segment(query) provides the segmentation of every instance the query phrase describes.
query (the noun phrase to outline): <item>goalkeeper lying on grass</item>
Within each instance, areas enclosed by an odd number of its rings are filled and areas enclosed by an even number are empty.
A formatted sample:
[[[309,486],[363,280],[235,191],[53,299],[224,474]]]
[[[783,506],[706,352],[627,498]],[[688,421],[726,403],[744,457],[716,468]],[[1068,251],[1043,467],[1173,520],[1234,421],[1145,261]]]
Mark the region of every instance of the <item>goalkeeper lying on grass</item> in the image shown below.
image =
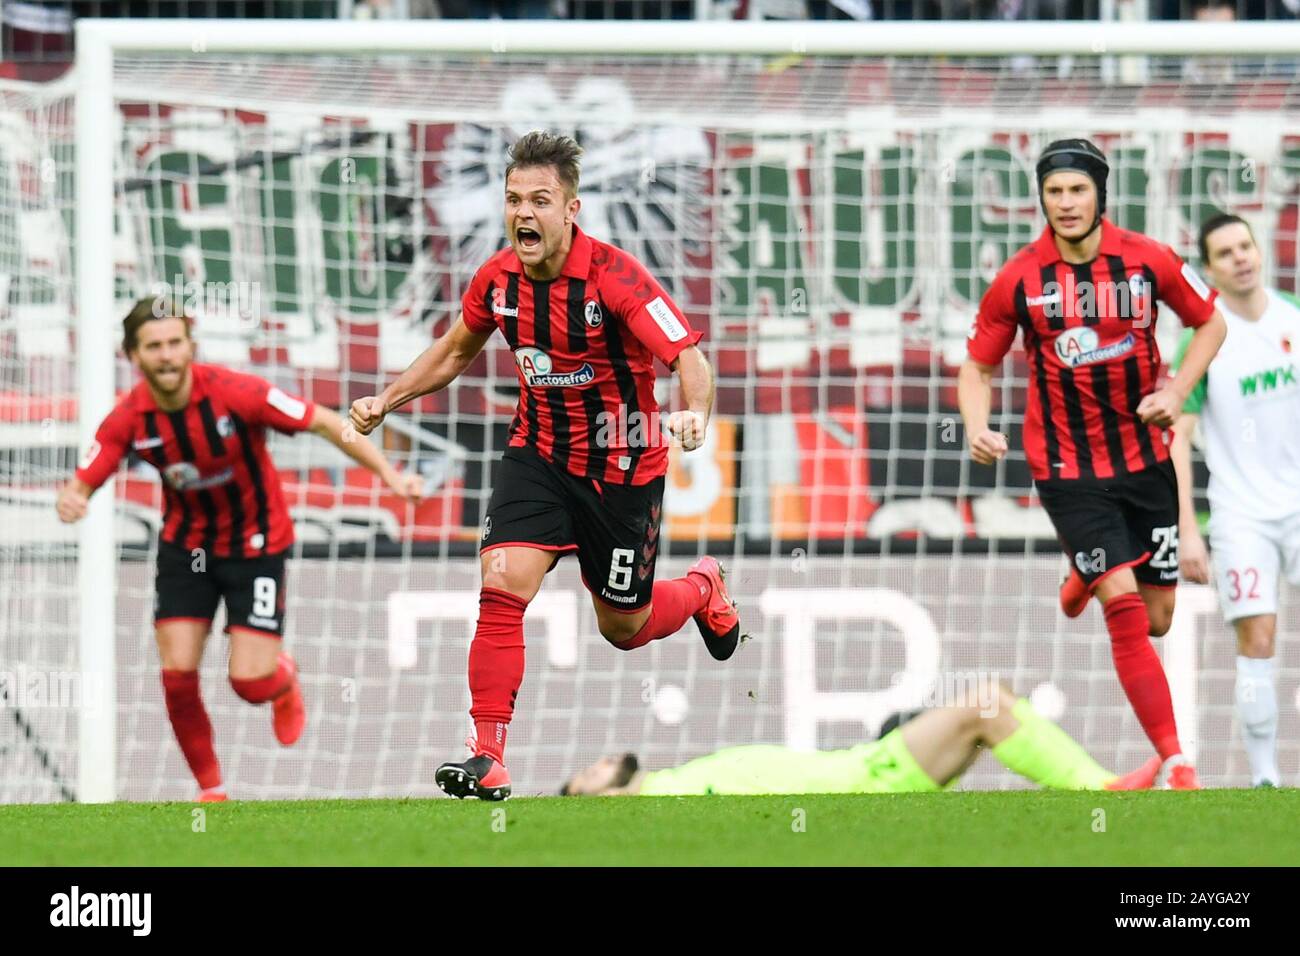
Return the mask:
[[[1158,756],[1124,777],[1103,770],[1065,731],[1036,713],[1026,699],[1016,699],[1005,687],[997,686],[996,706],[952,706],[927,710],[885,733],[879,740],[838,751],[804,752],[773,745],[742,746],[721,750],[673,768],[650,772],[640,769],[635,755],[607,756],[572,777],[561,790],[562,796],[844,793],[893,793],[937,791],[958,780],[986,746],[1005,767],[1047,788],[1083,790],[1149,790],[1161,765]]]

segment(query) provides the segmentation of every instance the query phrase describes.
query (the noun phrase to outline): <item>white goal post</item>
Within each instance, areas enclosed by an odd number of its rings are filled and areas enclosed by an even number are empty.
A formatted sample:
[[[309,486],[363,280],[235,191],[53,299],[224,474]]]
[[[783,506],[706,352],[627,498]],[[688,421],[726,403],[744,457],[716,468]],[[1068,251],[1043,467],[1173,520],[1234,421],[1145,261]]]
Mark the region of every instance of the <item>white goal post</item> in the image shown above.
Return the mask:
[[[328,57],[441,54],[463,56],[699,56],[724,60],[728,57],[1104,57],[1295,57],[1300,49],[1300,22],[1217,24],[1196,23],[816,22],[616,22],[437,21],[385,22],[165,20],[78,20],[76,24],[76,327],[80,443],[83,450],[114,401],[116,322],[108,313],[115,298],[113,260],[116,167],[121,119],[115,94],[115,66],[122,57],[154,54],[193,59],[231,55],[288,54]],[[93,501],[78,534],[79,648],[81,672],[102,675],[105,692],[86,697],[78,732],[78,799],[92,803],[118,798],[118,703],[114,692],[117,546],[113,521],[114,497],[111,482]],[[943,123],[942,113],[917,117],[918,126]],[[841,121],[869,123],[870,112]]]

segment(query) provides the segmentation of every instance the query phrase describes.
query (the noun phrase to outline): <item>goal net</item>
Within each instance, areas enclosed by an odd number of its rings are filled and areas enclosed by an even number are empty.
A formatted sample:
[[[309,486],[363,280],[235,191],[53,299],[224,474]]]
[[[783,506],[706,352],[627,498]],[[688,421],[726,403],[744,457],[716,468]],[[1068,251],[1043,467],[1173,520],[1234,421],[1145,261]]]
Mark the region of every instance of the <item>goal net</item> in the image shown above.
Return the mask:
[[[999,679],[1058,721],[1106,766],[1127,771],[1151,750],[1118,685],[1099,612],[1068,622],[1055,607],[1063,557],[1032,490],[1020,440],[1026,369],[1018,343],[997,380],[995,417],[1013,451],[996,469],[970,464],[956,407],[955,375],[978,300],[1002,261],[1042,230],[1032,167],[1040,146],[1057,136],[1090,135],[1111,157],[1108,216],[1170,244],[1194,263],[1197,225],[1218,210],[1242,214],[1256,230],[1272,285],[1295,290],[1300,140],[1297,79],[1284,62],[1263,55],[855,56],[619,53],[579,54],[339,52],[225,54],[186,40],[183,52],[116,52],[110,137],[77,146],[112,154],[113,184],[113,301],[71,303],[74,192],[69,90],[5,87],[0,118],[0,211],[3,510],[0,634],[0,801],[59,800],[77,791],[77,702],[78,641],[75,532],[53,520],[52,493],[76,460],[78,325],[118,323],[132,299],[169,286],[195,307],[200,359],[251,371],[337,410],[380,388],[450,325],[474,269],[503,243],[501,201],[507,145],[532,127],[568,131],[584,145],[581,226],[637,255],[669,289],[697,328],[718,375],[718,408],[704,449],[671,459],[659,576],[675,576],[705,550],[725,561],[750,639],[727,665],[711,661],[693,629],[625,655],[602,640],[573,559],[558,565],[527,613],[528,667],[509,741],[516,794],[553,793],[567,774],[605,753],[633,752],[654,769],[727,746],[764,741],[834,749],[875,737],[884,718]],[[512,355],[498,336],[458,383],[392,417],[377,438],[392,459],[424,476],[427,499],[409,508],[320,439],[272,438],[299,540],[288,566],[287,644],[300,662],[309,717],[305,737],[291,750],[275,744],[268,711],[243,704],[228,685],[220,615],[201,675],[227,785],[238,798],[432,795],[435,765],[458,754],[469,730],[466,655],[477,612],[479,528],[518,391]],[[185,800],[195,789],[166,721],[151,626],[153,570],[162,494],[156,474],[134,460],[115,479],[113,626],[117,797]],[[1161,641],[1183,736],[1211,785],[1248,780],[1233,709],[1234,641],[1208,588],[1182,587],[1173,632]],[[1294,723],[1300,651],[1284,634],[1278,642],[1283,726]],[[991,759],[975,764],[965,787],[1020,786]],[[1282,771],[1297,773],[1297,737],[1283,732]],[[1159,340],[1167,356],[1180,326],[1165,310]],[[119,394],[134,378],[121,354],[112,373]],[[662,368],[661,405],[679,401]],[[1296,594],[1283,588],[1282,631]]]
[[[52,506],[54,490],[75,466],[78,440],[72,264],[73,192],[73,87],[66,81],[35,85],[0,80],[0,801],[30,802],[71,799],[75,793],[77,729],[83,690],[92,695],[101,688],[86,685],[80,673],[77,649],[77,571],[74,535],[58,525]]]

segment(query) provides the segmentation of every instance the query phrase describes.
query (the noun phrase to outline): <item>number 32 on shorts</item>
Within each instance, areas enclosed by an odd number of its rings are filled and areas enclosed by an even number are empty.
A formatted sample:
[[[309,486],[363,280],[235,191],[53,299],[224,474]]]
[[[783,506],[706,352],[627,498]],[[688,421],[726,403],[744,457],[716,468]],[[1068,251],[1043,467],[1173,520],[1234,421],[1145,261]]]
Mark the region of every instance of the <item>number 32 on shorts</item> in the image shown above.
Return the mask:
[[[1230,587],[1227,599],[1231,602],[1236,602],[1243,599],[1250,600],[1256,600],[1262,597],[1258,589],[1259,579],[1259,572],[1254,566],[1243,569],[1229,569],[1226,574]]]

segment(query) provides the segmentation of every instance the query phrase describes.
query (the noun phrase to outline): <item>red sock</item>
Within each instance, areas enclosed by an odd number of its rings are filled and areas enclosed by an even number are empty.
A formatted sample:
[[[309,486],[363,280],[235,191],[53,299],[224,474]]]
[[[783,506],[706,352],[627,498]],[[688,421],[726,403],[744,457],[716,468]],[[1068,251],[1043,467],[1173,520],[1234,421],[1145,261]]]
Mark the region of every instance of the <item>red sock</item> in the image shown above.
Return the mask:
[[[200,787],[205,790],[221,786],[221,774],[219,764],[214,752],[212,728],[202,700],[198,671],[183,671],[162,669],[161,674],[168,715],[181,750]]]
[[[509,592],[486,587],[481,590],[479,618],[469,654],[468,672],[472,703],[470,714],[475,724],[478,752],[503,763],[507,728],[513,714],[515,700],[523,678],[525,663],[523,620],[527,602]]]
[[[650,615],[635,635],[625,642],[612,642],[615,647],[626,651],[641,647],[653,641],[677,633],[690,617],[697,613],[705,606],[710,594],[710,585],[702,575],[688,575],[682,578],[654,582]]]
[[[281,658],[275,671],[269,676],[254,679],[230,678],[230,682],[237,695],[250,703],[258,704],[275,699],[287,690],[291,684],[290,675],[291,671],[286,659]]]
[[[1111,638],[1113,658],[1120,682],[1141,725],[1163,760],[1181,752],[1168,682],[1160,660],[1148,636],[1149,622],[1145,604],[1137,593],[1127,593],[1111,599],[1104,606],[1104,615]]]

